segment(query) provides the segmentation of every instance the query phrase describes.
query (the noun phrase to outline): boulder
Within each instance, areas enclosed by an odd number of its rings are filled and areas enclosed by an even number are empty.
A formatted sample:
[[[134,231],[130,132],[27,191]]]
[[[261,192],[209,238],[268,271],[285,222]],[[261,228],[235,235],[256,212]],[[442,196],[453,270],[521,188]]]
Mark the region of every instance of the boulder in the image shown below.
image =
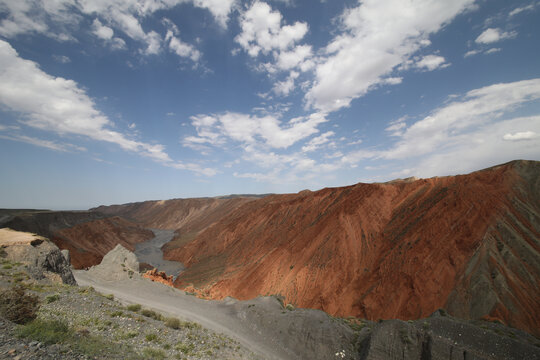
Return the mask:
[[[99,265],[93,266],[88,270],[91,275],[108,281],[122,280],[132,278],[135,276],[139,276],[139,263],[135,254],[119,244],[115,248],[105,255]]]

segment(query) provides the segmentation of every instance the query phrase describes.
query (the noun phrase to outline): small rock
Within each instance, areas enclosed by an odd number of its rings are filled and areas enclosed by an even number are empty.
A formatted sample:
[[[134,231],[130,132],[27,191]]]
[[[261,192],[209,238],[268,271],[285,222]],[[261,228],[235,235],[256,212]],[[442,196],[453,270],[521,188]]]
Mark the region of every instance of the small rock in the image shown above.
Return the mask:
[[[8,355],[12,356],[16,353],[16,349],[11,349],[8,351]]]

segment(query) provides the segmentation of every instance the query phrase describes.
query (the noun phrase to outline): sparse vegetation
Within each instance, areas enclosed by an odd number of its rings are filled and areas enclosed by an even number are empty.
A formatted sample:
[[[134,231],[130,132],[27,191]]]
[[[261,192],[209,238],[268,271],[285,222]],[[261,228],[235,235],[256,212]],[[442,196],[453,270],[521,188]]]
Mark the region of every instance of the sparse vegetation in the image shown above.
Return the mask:
[[[121,317],[125,314],[122,311],[118,310],[116,311],[114,311],[110,313],[110,316],[113,317]]]
[[[62,343],[67,340],[70,335],[69,327],[65,322],[58,320],[46,320],[36,319],[18,330],[18,336],[32,339],[48,345]]]
[[[166,357],[166,353],[163,350],[154,348],[146,348],[143,350],[143,354],[146,358],[153,359],[158,359],[158,360],[167,358]]]
[[[0,293],[0,314],[4,317],[18,324],[24,324],[36,318],[39,307],[39,298],[34,295],[26,294],[25,289],[21,286],[15,286]]]
[[[60,296],[57,294],[53,294],[55,295],[50,295],[45,298],[46,302],[47,303],[51,303],[55,301],[59,300]]]
[[[131,304],[127,306],[127,309],[128,311],[137,312],[141,310],[141,305],[139,304]]]
[[[155,311],[147,309],[142,309],[141,312],[142,315],[148,317],[152,318],[159,321],[163,319],[162,318],[161,314],[155,312]]]
[[[158,338],[156,334],[154,333],[150,333],[145,336],[145,339],[150,342],[153,341],[157,341]]]
[[[165,322],[165,325],[168,327],[175,329],[179,329],[181,326],[181,322],[179,319],[175,318],[167,318]]]
[[[108,294],[106,295],[102,295],[107,299],[112,301],[113,299],[114,301],[114,295],[112,294]]]

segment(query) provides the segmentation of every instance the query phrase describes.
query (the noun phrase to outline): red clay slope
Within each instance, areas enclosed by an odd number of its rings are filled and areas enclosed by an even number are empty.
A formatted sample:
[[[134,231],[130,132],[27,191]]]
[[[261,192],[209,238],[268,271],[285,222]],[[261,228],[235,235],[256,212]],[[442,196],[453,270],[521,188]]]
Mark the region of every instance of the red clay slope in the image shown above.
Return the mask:
[[[219,198],[206,198],[178,199],[155,201],[148,201],[121,205],[101,206],[92,210],[108,215],[116,215],[136,222],[148,228],[154,228],[175,230],[176,234],[174,240],[165,245],[165,249],[171,250],[192,240],[199,233],[233,211],[240,206],[257,198],[254,197],[244,196],[235,196],[237,197]]]
[[[118,217],[113,217],[82,223],[75,226],[57,231],[52,237],[53,242],[61,249],[68,249],[70,253],[72,266],[76,269],[80,269],[99,264],[104,256],[117,245],[120,244],[129,250],[134,251],[134,244],[151,239],[155,236],[152,231],[142,228],[138,225]]]
[[[466,318],[495,317],[513,326],[538,334],[540,326],[540,162],[517,161],[467,175],[380,184],[364,184],[289,195],[275,195],[249,202],[204,231],[187,245],[166,253],[166,258],[183,262],[188,268],[174,283],[179,287],[193,285],[209,296],[220,299],[230,295],[240,299],[252,298],[262,294],[280,294],[296,306],[321,309],[334,315],[359,317],[371,319],[388,318],[412,319],[429,315],[438,308],[446,308],[452,313]]]

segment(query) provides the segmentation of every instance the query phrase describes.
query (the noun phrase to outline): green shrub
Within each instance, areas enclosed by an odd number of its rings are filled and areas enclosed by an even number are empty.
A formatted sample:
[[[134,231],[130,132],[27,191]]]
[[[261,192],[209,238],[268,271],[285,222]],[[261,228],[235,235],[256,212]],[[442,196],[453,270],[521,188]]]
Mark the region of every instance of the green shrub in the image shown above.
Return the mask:
[[[48,345],[65,342],[70,336],[70,331],[68,326],[65,322],[57,320],[46,320],[36,319],[19,329],[17,335],[20,337],[29,338],[33,340],[41,342]]]
[[[12,265],[10,264],[5,264],[4,266],[3,264],[3,269],[12,269]]]
[[[24,324],[36,318],[39,307],[39,297],[25,293],[25,289],[19,285],[1,292],[0,293],[0,314],[7,319],[18,324]]]
[[[127,306],[127,310],[135,312],[137,312],[141,309],[141,305],[139,304],[131,304]]]
[[[149,333],[151,334],[147,334],[145,337],[147,341],[156,341],[157,339],[157,335],[154,333]]]
[[[166,354],[163,350],[159,349],[151,348],[145,348],[143,351],[143,355],[147,358],[152,359],[156,359],[161,360],[166,358]]]
[[[115,312],[111,312],[110,315],[112,317],[122,317],[124,315],[122,311],[113,311]]]
[[[290,311],[292,311],[296,308],[291,304],[287,304],[285,308]]]
[[[113,299],[114,301],[114,295],[112,294],[108,294],[106,295],[102,295],[107,299],[112,301]]]
[[[55,295],[50,295],[45,298],[47,299],[45,299],[47,303],[51,303],[55,301],[59,300],[60,296],[57,294],[53,294]]]
[[[166,326],[174,329],[178,329],[181,327],[181,323],[179,319],[175,318],[167,318],[165,322],[165,324]]]
[[[175,347],[175,349],[187,355],[188,355],[192,354],[195,348],[194,344],[191,343],[187,344],[179,342]]]
[[[162,316],[154,311],[152,310],[147,309],[143,309],[141,312],[142,315],[148,317],[152,318],[156,320],[162,320]]]

